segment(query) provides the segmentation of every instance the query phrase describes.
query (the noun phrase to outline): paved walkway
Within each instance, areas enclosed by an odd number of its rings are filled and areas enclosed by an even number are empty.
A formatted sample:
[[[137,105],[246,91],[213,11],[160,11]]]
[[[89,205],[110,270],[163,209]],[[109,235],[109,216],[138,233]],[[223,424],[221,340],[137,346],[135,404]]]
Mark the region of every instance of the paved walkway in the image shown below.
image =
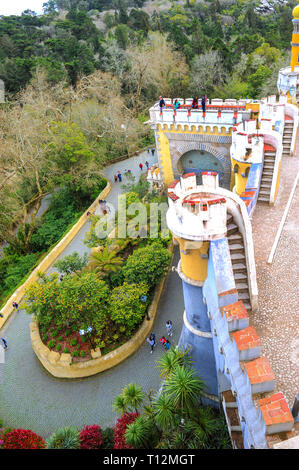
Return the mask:
[[[30,317],[23,311],[19,311],[10,318],[1,333],[7,339],[9,347],[5,357],[5,364],[0,364],[0,416],[5,426],[20,427],[31,429],[46,438],[59,427],[70,425],[80,428],[84,425],[98,423],[104,427],[115,424],[116,415],[111,408],[115,395],[119,394],[124,386],[131,382],[142,385],[147,393],[151,389],[158,390],[160,382],[159,372],[155,365],[155,361],[163,351],[159,343],[151,356],[149,346],[146,342],[137,352],[118,366],[110,370],[89,378],[72,380],[55,378],[45,371],[36,357],[31,346],[29,330]],[[166,333],[165,324],[168,319],[172,319],[175,327],[171,343],[177,345],[182,325],[182,313],[184,309],[181,282],[177,274],[170,271],[167,277],[163,293],[159,305],[154,329],[157,338]],[[109,166],[105,172],[111,182],[114,174],[118,169],[122,172],[131,165],[130,169],[137,176],[141,173],[138,164],[147,160],[151,165],[156,159],[145,152],[141,156]],[[76,250],[82,253],[89,250],[82,241],[89,226],[88,222],[68,247],[63,256]],[[120,190],[120,184],[115,184],[107,198],[108,202],[115,203]],[[178,255],[176,251],[174,264],[178,263]]]
[[[283,157],[281,169],[280,184],[277,201],[274,207],[262,204],[258,204],[253,215],[252,222],[255,256],[259,294],[259,311],[251,315],[251,321],[261,339],[263,353],[269,360],[276,377],[276,390],[284,393],[291,408],[295,397],[299,390],[299,340],[298,317],[299,306],[298,285],[299,278],[298,274],[299,260],[298,241],[299,233],[299,189],[298,185],[284,226],[272,265],[268,265],[267,261],[285,208],[296,176],[299,169],[299,139],[297,139],[296,153],[294,157]]]

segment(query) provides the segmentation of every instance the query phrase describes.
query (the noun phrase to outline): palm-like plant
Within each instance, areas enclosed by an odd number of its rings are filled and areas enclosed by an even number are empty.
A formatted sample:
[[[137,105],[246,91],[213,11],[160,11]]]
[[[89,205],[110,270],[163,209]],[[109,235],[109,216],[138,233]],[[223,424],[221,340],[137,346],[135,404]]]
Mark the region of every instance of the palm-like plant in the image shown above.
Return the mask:
[[[152,429],[151,422],[143,416],[139,416],[135,421],[128,426],[125,434],[125,438],[128,445],[134,448],[151,448],[152,444],[151,440],[152,434]]]
[[[110,250],[106,245],[102,252],[96,253],[92,253],[90,257],[90,265],[89,263],[90,268],[94,270],[100,278],[104,278],[116,273],[120,270],[123,263],[122,257],[118,257],[116,251]]]
[[[79,431],[72,427],[65,427],[59,429],[51,435],[47,442],[47,449],[76,449],[80,447]]]
[[[118,395],[114,398],[113,405],[113,409],[118,413],[122,415],[128,411],[127,406],[125,402],[125,399],[123,395]]]
[[[169,430],[175,427],[177,422],[177,418],[175,413],[176,411],[173,405],[172,401],[172,397],[163,392],[156,396],[153,402],[153,408],[155,420],[158,426],[163,430]]]
[[[176,366],[171,375],[166,381],[165,392],[168,396],[172,398],[172,402],[174,407],[179,410],[185,410],[189,416],[198,405],[198,397],[202,394],[204,387],[204,382],[200,377],[196,375],[194,371],[183,366]]]
[[[138,407],[141,406],[144,400],[145,396],[144,392],[141,386],[139,386],[133,383],[130,383],[124,388],[122,392],[122,396],[124,397],[124,401],[127,407],[127,408],[132,409],[132,407],[136,413],[138,411]]]
[[[157,365],[160,369],[160,376],[165,378],[169,378],[172,373],[173,373],[177,366],[181,365],[182,366],[190,366],[192,363],[192,359],[188,354],[189,350],[183,350],[171,348],[168,352],[162,355],[158,360]]]

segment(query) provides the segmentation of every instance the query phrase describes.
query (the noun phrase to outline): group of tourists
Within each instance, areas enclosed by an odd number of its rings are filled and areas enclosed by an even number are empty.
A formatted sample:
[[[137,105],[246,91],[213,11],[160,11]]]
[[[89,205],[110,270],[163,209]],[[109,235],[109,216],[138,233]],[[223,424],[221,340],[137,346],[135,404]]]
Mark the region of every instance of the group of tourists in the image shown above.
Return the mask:
[[[155,333],[152,332],[150,336],[148,337],[146,341],[149,343],[151,349],[150,350],[151,355],[156,345]],[[160,338],[160,342],[163,347],[166,351],[170,349],[171,345],[170,341],[163,336]],[[166,322],[166,328],[168,336],[172,336],[173,330],[173,328],[172,321],[170,320]]]
[[[207,95],[203,95],[201,99],[201,107],[203,112],[207,111],[206,110]],[[194,99],[193,100],[191,105],[191,109],[199,109],[199,101],[197,97],[196,96],[192,98]],[[164,107],[166,107],[166,105],[165,101],[161,95],[159,98],[159,101],[160,113],[162,113]],[[179,99],[175,99],[175,100],[172,105],[172,106],[175,111],[181,107],[181,103],[177,100]]]

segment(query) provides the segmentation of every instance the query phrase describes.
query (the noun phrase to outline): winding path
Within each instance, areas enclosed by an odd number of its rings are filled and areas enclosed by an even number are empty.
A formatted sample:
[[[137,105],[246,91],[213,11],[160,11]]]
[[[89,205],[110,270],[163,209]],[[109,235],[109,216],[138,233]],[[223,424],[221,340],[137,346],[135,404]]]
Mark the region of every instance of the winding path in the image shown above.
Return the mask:
[[[151,388],[155,391],[159,388],[160,378],[155,362],[162,353],[162,349],[158,343],[153,354],[149,354],[149,347],[146,343],[133,355],[118,366],[89,378],[72,380],[54,378],[43,368],[32,350],[29,331],[30,316],[23,309],[11,316],[0,333],[8,340],[9,349],[5,356],[5,364],[0,364],[0,418],[5,426],[30,429],[46,438],[59,427],[70,425],[80,428],[86,424],[99,424],[103,427],[114,425],[117,416],[112,409],[112,403],[115,395],[119,394],[124,386],[131,382],[142,385],[147,393]],[[170,271],[167,276],[163,294],[160,301],[154,328],[157,338],[166,332],[165,327],[166,321],[171,318],[175,327],[171,343],[177,344],[182,324],[182,313],[184,309],[181,283],[177,274]],[[124,174],[124,169],[131,169],[134,176],[139,176],[141,172],[138,166],[141,161],[144,165],[146,160],[151,164],[156,161],[156,157],[144,152],[138,156],[110,166],[104,170],[108,179],[113,182],[113,175],[119,170]],[[88,219],[85,225],[63,253],[62,257],[77,250],[80,254],[91,251],[83,243],[84,236],[90,225]],[[106,201],[116,205],[118,195],[122,191],[119,183],[112,184],[112,189]],[[178,263],[178,255],[176,251],[174,264]]]

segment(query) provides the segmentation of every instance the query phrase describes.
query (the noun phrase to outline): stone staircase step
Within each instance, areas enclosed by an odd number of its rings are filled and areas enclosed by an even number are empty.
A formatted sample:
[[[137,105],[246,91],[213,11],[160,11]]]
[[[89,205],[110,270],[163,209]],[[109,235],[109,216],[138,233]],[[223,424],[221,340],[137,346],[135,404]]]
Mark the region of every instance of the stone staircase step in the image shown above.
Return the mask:
[[[262,197],[258,197],[258,202],[262,202],[269,203],[269,198]]]
[[[238,293],[247,293],[249,297],[249,293],[248,284],[243,282],[244,283],[235,282],[237,290],[238,290]]]
[[[233,267],[233,272],[236,273],[246,273],[247,275],[247,267],[245,263],[235,263],[237,264],[233,264],[232,269]]]
[[[238,242],[243,244],[243,238],[240,232],[236,232],[229,236],[229,244],[233,243]]]
[[[238,230],[238,226],[233,223],[230,223],[227,228],[227,232],[229,236],[230,235],[237,232]]]
[[[229,244],[229,247],[231,254],[235,253],[239,253],[244,254],[244,245],[242,244],[236,243],[232,243],[234,244]]]
[[[263,189],[262,188],[259,192],[260,195],[265,196],[270,195],[270,188],[269,190]]]
[[[247,281],[247,275],[241,272],[236,272],[234,275],[235,281]]]
[[[244,262],[244,265],[246,261],[245,255],[241,253],[233,253],[232,252],[231,257],[232,264],[237,264],[241,262]]]
[[[238,297],[240,301],[241,300],[244,302],[250,303],[250,300],[249,293],[238,293]]]

